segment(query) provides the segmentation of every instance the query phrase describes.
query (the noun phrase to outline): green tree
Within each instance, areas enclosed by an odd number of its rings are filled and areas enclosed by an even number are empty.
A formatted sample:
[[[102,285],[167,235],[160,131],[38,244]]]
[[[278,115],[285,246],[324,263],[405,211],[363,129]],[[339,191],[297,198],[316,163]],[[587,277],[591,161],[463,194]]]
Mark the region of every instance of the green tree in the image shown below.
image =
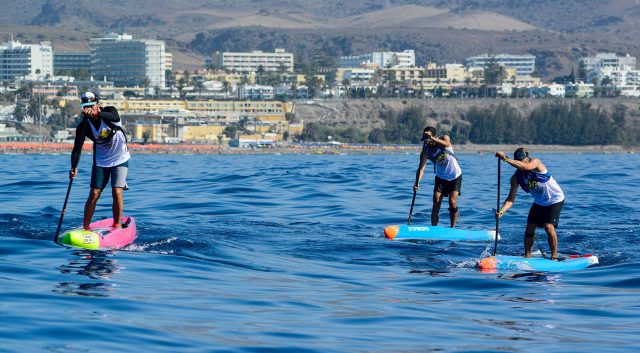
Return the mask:
[[[17,103],[12,114],[14,118],[15,119],[19,122],[23,122],[26,118],[27,117],[27,113],[25,107],[22,103]]]

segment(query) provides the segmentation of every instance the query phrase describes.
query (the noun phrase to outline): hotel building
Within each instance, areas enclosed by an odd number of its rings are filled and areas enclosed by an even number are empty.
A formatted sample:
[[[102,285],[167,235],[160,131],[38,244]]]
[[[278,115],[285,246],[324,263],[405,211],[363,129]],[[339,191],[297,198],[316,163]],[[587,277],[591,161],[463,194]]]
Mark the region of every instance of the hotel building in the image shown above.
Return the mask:
[[[489,63],[493,59],[498,64],[507,68],[515,68],[518,76],[530,76],[535,70],[535,61],[536,57],[533,55],[518,55],[504,54],[490,55],[486,53],[476,56],[470,57],[465,59],[465,66],[470,67],[478,67],[487,68]]]
[[[166,59],[164,42],[156,40],[138,40],[126,34],[111,34],[103,38],[94,38],[90,39],[91,61],[91,72],[95,79],[113,81],[116,86],[143,86],[146,79],[148,79],[148,87],[165,87],[165,65]]]
[[[0,45],[0,80],[13,80],[21,76],[42,77],[53,76],[53,50],[50,42],[42,42],[39,44],[23,44],[18,41],[13,40]]]
[[[293,72],[294,64],[294,57],[292,53],[288,53],[283,49],[275,49],[274,53],[268,53],[260,51],[246,52],[217,52],[212,55],[211,59],[211,63],[214,67],[225,68],[223,69],[239,72],[256,72],[261,65],[265,71],[278,71],[284,68],[285,72]]]

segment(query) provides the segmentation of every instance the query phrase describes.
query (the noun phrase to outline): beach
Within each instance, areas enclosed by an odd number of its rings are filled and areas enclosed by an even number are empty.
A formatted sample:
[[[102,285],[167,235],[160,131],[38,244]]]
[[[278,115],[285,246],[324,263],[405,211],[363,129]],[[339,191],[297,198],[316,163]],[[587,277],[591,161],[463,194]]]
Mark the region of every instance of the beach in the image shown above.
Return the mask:
[[[291,144],[270,148],[236,148],[225,146],[202,144],[149,144],[129,143],[128,147],[133,154],[296,154],[300,153],[325,154],[361,153],[369,154],[376,153],[418,153],[420,145],[393,145],[359,144]],[[640,148],[636,146],[606,145],[588,146],[547,145],[522,145],[532,152],[593,153],[637,153]],[[4,142],[0,142],[0,154],[47,154],[70,153],[73,148],[72,144],[64,143]],[[497,151],[511,151],[522,146],[507,144],[454,144],[454,151],[464,153],[489,153]],[[85,143],[82,150],[91,154],[92,148],[92,143]]]

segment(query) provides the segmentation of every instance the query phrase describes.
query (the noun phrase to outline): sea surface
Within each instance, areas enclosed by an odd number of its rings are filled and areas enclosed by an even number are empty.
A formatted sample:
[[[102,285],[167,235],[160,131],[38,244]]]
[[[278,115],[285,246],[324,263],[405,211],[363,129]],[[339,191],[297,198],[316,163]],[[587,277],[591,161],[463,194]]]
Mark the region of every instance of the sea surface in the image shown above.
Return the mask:
[[[125,192],[125,214],[137,217],[139,237],[134,244],[120,251],[88,251],[59,246],[52,241],[68,185],[69,155],[0,155],[0,352],[542,352],[638,352],[640,348],[640,156],[636,154],[538,154],[567,194],[558,232],[561,254],[594,253],[601,263],[585,270],[560,273],[482,273],[474,267],[477,261],[492,252],[493,242],[473,243],[444,241],[396,242],[383,237],[383,227],[407,222],[418,154],[361,155],[134,155],[130,163],[129,190]],[[459,207],[463,229],[495,229],[497,159],[490,154],[459,154],[464,174]],[[522,255],[522,237],[531,197],[520,191],[515,205],[500,222],[499,254]],[[81,225],[83,205],[88,195],[91,157],[84,155],[70,195],[63,230]],[[415,225],[429,224],[433,176],[428,165],[411,222]],[[94,220],[111,217],[111,195],[107,188],[100,201]],[[502,199],[506,197],[512,167],[502,164]],[[441,226],[449,223],[446,203],[441,213]],[[549,251],[543,231],[538,230],[540,246]]]

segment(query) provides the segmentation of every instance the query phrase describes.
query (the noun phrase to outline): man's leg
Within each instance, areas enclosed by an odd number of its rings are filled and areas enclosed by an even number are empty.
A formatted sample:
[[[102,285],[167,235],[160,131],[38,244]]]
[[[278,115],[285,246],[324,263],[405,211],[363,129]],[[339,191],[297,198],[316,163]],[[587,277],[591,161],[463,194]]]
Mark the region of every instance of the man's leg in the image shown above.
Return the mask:
[[[113,203],[112,207],[114,223],[113,224],[114,227],[120,226],[120,222],[122,218],[123,210],[124,206],[123,195],[123,189],[119,187],[113,187],[112,190]]]
[[[98,188],[91,188],[89,196],[85,204],[84,213],[83,224],[83,228],[89,230],[93,214],[94,214],[97,202],[101,194],[102,190]]]
[[[459,195],[459,191],[452,191],[449,196],[449,208],[450,216],[451,228],[455,228],[459,213],[458,212],[457,203],[457,199]]]
[[[118,227],[122,225],[120,223],[122,218],[124,206],[123,193],[123,188],[127,186],[126,179],[128,172],[128,162],[125,163],[110,169],[111,177],[112,185],[111,183],[112,188],[113,206],[112,204],[113,218],[113,227]]]
[[[531,223],[528,223],[526,227],[524,238],[525,253],[524,257],[531,257],[531,254],[533,247],[535,239],[535,235],[536,225]]]
[[[442,201],[444,197],[441,192],[437,191],[435,191],[433,197],[433,203],[431,217],[431,223],[434,227],[438,224],[439,218],[439,212],[441,204]]]
[[[546,232],[548,237],[548,243],[551,250],[551,255],[553,259],[557,259],[558,242],[556,233],[554,225],[549,223],[545,223],[544,226]]]

